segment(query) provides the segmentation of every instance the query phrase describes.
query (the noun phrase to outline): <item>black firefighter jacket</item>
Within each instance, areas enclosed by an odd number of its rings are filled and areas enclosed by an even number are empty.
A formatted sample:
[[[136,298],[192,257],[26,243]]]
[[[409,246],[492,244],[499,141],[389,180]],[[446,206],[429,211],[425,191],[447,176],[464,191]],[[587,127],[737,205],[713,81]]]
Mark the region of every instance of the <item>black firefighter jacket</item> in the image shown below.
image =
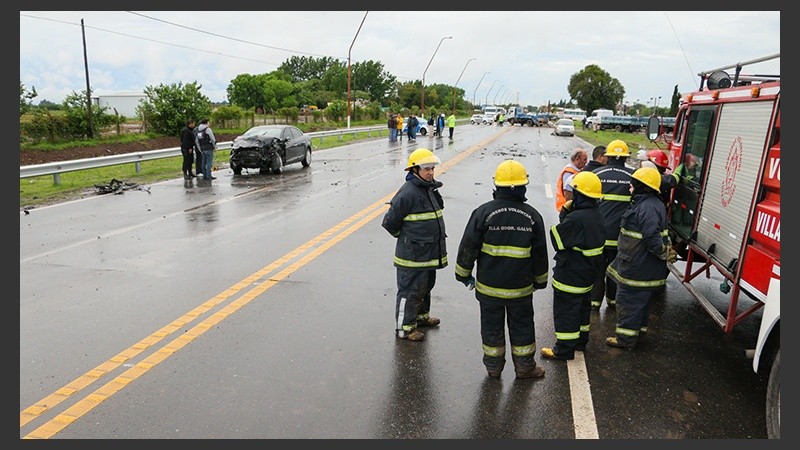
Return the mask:
[[[666,284],[666,262],[671,244],[668,236],[666,210],[664,204],[658,195],[654,193],[634,195],[631,206],[622,217],[619,239],[618,252],[615,259],[608,266],[607,273],[619,284],[638,289],[652,289]]]
[[[399,268],[414,270],[430,270],[443,268],[447,265],[446,238],[445,226],[443,218],[443,199],[437,189],[443,185],[440,181],[427,182],[409,172],[404,184],[400,187],[390,202],[390,207],[383,218],[382,226],[393,236],[397,238],[395,250],[394,265]]]
[[[478,207],[471,213],[459,246],[455,273],[457,281],[464,281],[468,279],[477,260],[476,288],[476,298],[482,302],[502,304],[519,299],[532,299],[533,290],[547,287],[549,267],[546,236],[543,219],[539,212],[512,191],[497,188],[494,199]]]
[[[631,198],[629,188],[633,169],[626,166],[624,160],[611,157],[607,164],[593,171],[600,178],[602,185],[603,198],[599,205],[599,209],[603,218],[603,222],[606,232],[606,247],[616,247],[621,218],[623,214],[629,207]]]
[[[601,217],[596,201],[577,193],[573,201],[572,209],[568,212],[562,212],[560,222],[550,228],[551,243],[556,252],[554,257],[555,265],[553,272],[553,287],[560,291],[573,294],[582,294],[590,292],[595,281],[605,268],[603,252],[606,236]]]

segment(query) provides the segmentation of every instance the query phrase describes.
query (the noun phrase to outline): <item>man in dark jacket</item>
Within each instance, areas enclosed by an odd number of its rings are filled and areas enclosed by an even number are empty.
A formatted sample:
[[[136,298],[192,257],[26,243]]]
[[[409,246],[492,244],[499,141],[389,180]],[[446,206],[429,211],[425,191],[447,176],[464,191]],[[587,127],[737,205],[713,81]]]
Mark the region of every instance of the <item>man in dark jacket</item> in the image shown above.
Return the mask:
[[[618,286],[617,305],[618,303],[615,336],[606,338],[606,344],[613,347],[632,349],[636,345],[642,325],[646,324],[651,300],[661,286],[665,286],[667,277],[666,262],[675,260],[676,256],[667,233],[667,218],[666,209],[659,195],[661,184],[661,176],[655,168],[645,167],[637,170],[633,173],[630,184],[632,199],[630,207],[622,217],[616,258],[610,263],[607,269],[608,275],[615,280]]]
[[[606,146],[605,155],[608,159],[606,165],[593,171],[600,178],[603,191],[603,200],[598,204],[606,234],[606,241],[604,247],[605,267],[616,257],[617,247],[617,239],[619,234],[621,217],[630,204],[631,197],[629,190],[630,179],[633,169],[626,166],[626,162],[630,154],[627,144],[621,140],[614,140]],[[608,307],[614,307],[616,302],[616,285],[611,277],[606,276],[603,283],[595,283],[595,290],[592,294],[592,306],[595,310],[600,308],[604,294]]]
[[[431,292],[435,284],[437,270],[447,266],[446,235],[442,211],[444,207],[442,197],[438,190],[443,184],[434,179],[434,167],[441,162],[429,149],[420,148],[411,153],[408,160],[406,180],[390,201],[390,206],[383,218],[382,226],[397,239],[394,259],[397,275],[397,292],[395,313],[397,338],[419,341],[424,340],[424,333],[416,327],[437,326],[441,319],[430,316]]]
[[[582,170],[592,172],[606,165],[609,157],[605,156],[605,146],[600,145],[595,147],[592,152],[592,160],[587,163]]]
[[[480,306],[481,334],[484,364],[490,377],[499,378],[505,364],[505,324],[507,323],[516,378],[540,378],[546,373],[534,360],[536,348],[532,292],[546,287],[548,278],[548,253],[543,218],[534,207],[526,203],[525,195],[528,176],[524,166],[516,160],[506,160],[497,167],[494,178],[495,189],[492,200],[481,205],[472,212],[459,245],[455,278],[474,291]],[[471,272],[477,264],[476,278]]]
[[[182,168],[184,179],[190,179],[196,176],[192,171],[192,165],[194,157],[195,147],[195,139],[193,131],[195,124],[195,119],[188,119],[186,125],[181,132],[181,150],[183,157]]]
[[[542,347],[541,355],[549,359],[568,360],[574,359],[575,350],[583,351],[587,345],[589,334],[591,310],[590,296],[593,285],[605,268],[603,252],[605,233],[597,203],[602,196],[602,187],[599,177],[592,172],[584,170],[575,175],[570,182],[573,188],[573,199],[564,206],[560,215],[560,223],[552,226],[550,232],[551,242],[556,253],[554,257],[555,262],[552,285],[554,290],[553,311],[556,344],[554,348]]]

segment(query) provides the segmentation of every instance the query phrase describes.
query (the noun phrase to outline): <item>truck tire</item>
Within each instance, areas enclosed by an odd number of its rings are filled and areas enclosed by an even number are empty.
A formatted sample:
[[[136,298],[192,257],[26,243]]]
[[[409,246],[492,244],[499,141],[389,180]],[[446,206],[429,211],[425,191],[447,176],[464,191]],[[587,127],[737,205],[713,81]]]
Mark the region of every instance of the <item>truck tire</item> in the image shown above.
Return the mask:
[[[527,121],[527,125],[530,127],[533,127],[534,125],[534,121],[532,119],[528,119]]]
[[[766,399],[766,415],[767,435],[769,439],[780,439],[780,352],[778,348],[775,354],[769,374]]]
[[[614,128],[615,131],[617,132],[621,132],[623,130],[621,125],[616,125]]]

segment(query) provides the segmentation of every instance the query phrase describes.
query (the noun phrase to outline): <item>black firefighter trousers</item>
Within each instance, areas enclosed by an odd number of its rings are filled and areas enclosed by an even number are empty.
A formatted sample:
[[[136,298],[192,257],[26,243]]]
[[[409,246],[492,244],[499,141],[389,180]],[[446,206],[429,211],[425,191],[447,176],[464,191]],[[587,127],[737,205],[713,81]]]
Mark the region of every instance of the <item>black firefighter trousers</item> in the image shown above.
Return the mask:
[[[532,298],[497,302],[480,301],[480,312],[481,334],[484,354],[483,362],[489,372],[500,372],[505,364],[505,325],[507,321],[513,361],[517,372],[526,371],[536,366],[534,358],[536,348],[535,341],[534,314]]]

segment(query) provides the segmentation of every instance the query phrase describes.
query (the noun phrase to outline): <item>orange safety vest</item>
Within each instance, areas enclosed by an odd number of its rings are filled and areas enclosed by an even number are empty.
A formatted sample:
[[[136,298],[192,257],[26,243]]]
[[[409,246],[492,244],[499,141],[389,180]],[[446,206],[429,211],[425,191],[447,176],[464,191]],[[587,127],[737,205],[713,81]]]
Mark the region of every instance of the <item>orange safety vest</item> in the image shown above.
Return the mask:
[[[559,175],[557,182],[556,191],[556,199],[555,206],[557,211],[560,212],[563,205],[566,201],[563,191],[563,180],[565,172],[571,173],[574,175],[580,171],[570,165],[566,165]]]

